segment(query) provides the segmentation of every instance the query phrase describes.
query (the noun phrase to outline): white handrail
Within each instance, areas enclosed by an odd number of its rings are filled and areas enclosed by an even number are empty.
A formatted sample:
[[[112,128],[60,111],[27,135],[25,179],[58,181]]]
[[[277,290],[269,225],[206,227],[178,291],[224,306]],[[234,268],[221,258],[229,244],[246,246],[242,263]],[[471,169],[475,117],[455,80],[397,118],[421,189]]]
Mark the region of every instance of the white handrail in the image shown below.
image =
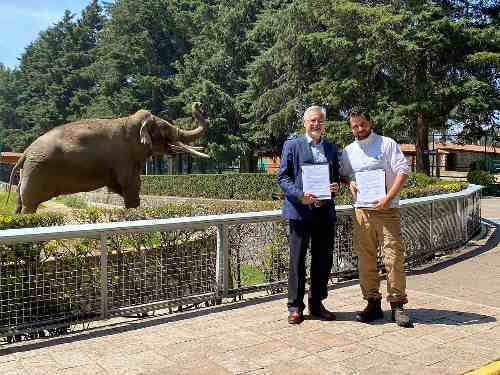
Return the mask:
[[[73,238],[98,238],[103,235],[144,232],[164,231],[184,229],[199,229],[222,224],[230,225],[281,220],[281,210],[270,210],[268,211],[213,215],[132,221],[107,223],[67,225],[33,228],[27,228],[0,230],[0,243],[7,244]],[[442,194],[431,196],[401,200],[400,205],[404,207],[451,199],[472,194],[483,187],[471,184],[468,188],[456,193]],[[337,215],[351,215],[352,205],[342,205],[336,207]]]

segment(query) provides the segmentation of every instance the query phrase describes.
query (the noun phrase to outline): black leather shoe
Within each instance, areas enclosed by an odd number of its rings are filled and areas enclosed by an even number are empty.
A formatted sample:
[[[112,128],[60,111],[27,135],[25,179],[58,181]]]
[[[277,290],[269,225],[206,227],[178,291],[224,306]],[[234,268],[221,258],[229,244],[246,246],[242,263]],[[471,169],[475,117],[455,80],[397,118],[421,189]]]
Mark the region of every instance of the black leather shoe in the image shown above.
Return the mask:
[[[392,321],[396,322],[397,325],[401,327],[408,328],[412,328],[413,324],[409,315],[405,309],[404,311],[403,304],[393,303],[391,303],[391,308],[392,312],[391,317]]]
[[[300,324],[303,320],[303,315],[301,312],[297,311],[290,311],[288,317],[288,323],[291,324]]]
[[[357,313],[356,318],[357,321],[365,323],[368,323],[376,320],[383,319],[384,315],[381,306],[381,299],[369,299],[367,305],[363,311]]]
[[[336,320],[336,315],[332,312],[328,310],[324,307],[322,303],[318,305],[313,306],[309,305],[309,312],[311,316],[322,320],[331,321]]]

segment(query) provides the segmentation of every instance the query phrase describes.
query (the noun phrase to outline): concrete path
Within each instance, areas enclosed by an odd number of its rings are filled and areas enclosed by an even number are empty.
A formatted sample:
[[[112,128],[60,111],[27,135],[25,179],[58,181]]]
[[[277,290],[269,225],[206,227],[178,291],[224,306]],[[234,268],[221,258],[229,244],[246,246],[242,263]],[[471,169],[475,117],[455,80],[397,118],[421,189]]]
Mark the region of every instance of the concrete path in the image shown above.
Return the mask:
[[[139,320],[121,318],[107,322],[103,326],[61,337],[0,346],[0,375],[27,374],[83,375],[90,374],[326,374],[460,374],[485,365],[500,358],[500,224],[500,199],[484,199],[482,212],[491,225],[489,238],[473,242],[458,255],[408,275],[409,310],[416,321],[414,329],[402,329],[387,320],[371,325],[354,322],[354,313],[364,306],[357,282],[336,285],[331,291],[326,305],[338,313],[338,321],[326,322],[308,319],[298,326],[287,325],[285,307],[286,301],[283,295],[268,297],[212,308]]]

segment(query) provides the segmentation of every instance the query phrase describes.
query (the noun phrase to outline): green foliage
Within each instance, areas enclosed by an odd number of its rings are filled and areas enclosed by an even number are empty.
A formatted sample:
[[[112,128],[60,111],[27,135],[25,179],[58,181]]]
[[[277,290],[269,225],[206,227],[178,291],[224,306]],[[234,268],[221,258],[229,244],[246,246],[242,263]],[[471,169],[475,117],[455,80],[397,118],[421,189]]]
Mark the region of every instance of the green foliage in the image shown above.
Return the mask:
[[[200,200],[195,202],[177,203],[172,203],[164,205],[160,207],[148,208],[126,209],[108,209],[91,207],[72,213],[72,220],[78,223],[93,223],[108,222],[129,221],[155,219],[161,219],[177,217],[184,217],[202,215],[224,214],[270,210],[281,208],[281,202],[273,201],[234,201]]]
[[[16,203],[17,195],[13,192],[12,191],[9,200],[6,205],[7,197],[7,193],[5,192],[0,192],[0,215],[10,215],[14,212],[16,205]]]
[[[47,213],[43,214],[35,214],[13,215],[4,215],[0,216],[0,230],[10,229],[14,229],[28,227],[44,227],[58,225],[62,225],[64,222],[64,215],[60,214],[52,213]]]
[[[83,209],[87,207],[87,204],[81,199],[77,197],[73,196],[59,196],[54,200],[65,205],[68,207],[76,209]]]
[[[467,175],[467,181],[468,181],[473,184],[484,186],[486,187],[490,185],[495,184],[495,176],[492,174],[484,170],[474,169],[476,170],[470,170]]]
[[[95,60],[95,49],[97,45],[97,37],[104,24],[102,10],[97,1],[93,0],[84,10],[80,19],[76,20],[70,12],[66,11],[61,20],[41,33],[38,39],[28,46],[21,59],[20,68],[18,105],[15,112],[19,118],[18,129],[27,130],[24,144],[16,146],[17,150],[21,151],[35,138],[56,126],[81,117],[94,94],[92,89],[95,85],[94,77],[88,70]]]
[[[277,223],[278,226],[275,232],[275,235],[272,242],[265,247],[264,260],[263,268],[266,282],[273,282],[283,280],[285,279],[288,272],[289,255],[288,246],[289,245],[286,230],[286,225],[283,223]]]
[[[438,178],[434,177],[427,176],[426,174],[422,173],[412,173],[408,178],[406,183],[405,186],[407,188],[413,188],[417,187],[419,188],[424,187],[438,183],[440,181]]]
[[[87,108],[87,114],[92,117],[125,115],[142,108],[148,109],[159,115],[178,117],[180,110],[179,106],[167,107],[164,102],[176,93],[173,82],[176,71],[174,63],[190,49],[190,39],[197,26],[194,20],[197,8],[203,2],[199,0],[124,0],[108,5],[109,19],[104,28],[96,51],[97,59],[91,70],[96,77],[96,94]]]
[[[247,95],[252,102],[251,118],[268,137],[273,136],[282,142],[290,132],[301,128],[300,114],[310,104],[322,104],[326,106],[330,122],[326,132],[342,146],[350,140],[343,122],[348,110],[354,106],[361,106],[370,110],[379,130],[388,135],[408,132],[412,136],[417,136],[417,127],[424,140],[429,128],[447,128],[447,120],[454,119],[466,123],[482,119],[484,124],[492,123],[494,111],[498,106],[498,46],[499,36],[494,19],[485,15],[488,9],[482,3],[474,5],[477,19],[470,17],[470,12],[458,12],[444,2],[427,1],[411,2],[364,2],[344,0],[330,2],[309,0],[293,2],[281,12],[274,12],[266,21],[276,26],[270,38],[270,46],[265,46],[250,68],[250,88]]]
[[[400,196],[401,199],[405,199],[416,198],[441,194],[449,193],[458,192],[464,189],[467,185],[466,183],[450,181],[452,182],[442,183],[437,185],[433,185],[425,187],[411,187],[403,189]]]
[[[249,286],[259,284],[266,282],[265,273],[255,266],[248,264],[241,264],[240,268],[241,278],[241,286]]]
[[[142,194],[182,196],[187,197],[196,197],[216,199],[268,200],[272,200],[271,195],[274,192],[281,192],[277,184],[277,175],[261,174],[241,173],[243,174],[222,174],[212,175],[208,174],[192,175],[172,175],[150,176],[142,176]]]
[[[105,11],[96,0],[91,0],[78,19],[66,11],[59,21],[42,32],[25,50],[18,69],[10,70],[0,65],[0,149],[24,150],[36,137],[57,125],[84,117],[113,117],[144,108],[166,118],[179,118],[188,112],[191,101],[200,100],[206,104],[211,122],[202,142],[214,160],[230,162],[239,156],[243,171],[254,171],[256,152],[279,154],[284,141],[291,132],[302,131],[301,114],[309,104],[323,104],[327,109],[327,137],[343,146],[353,139],[345,123],[346,112],[355,105],[369,108],[380,132],[395,137],[402,133],[425,139],[429,129],[446,129],[454,121],[472,129],[494,124],[500,102],[498,79],[499,55],[498,9],[490,1],[411,1],[381,2],[349,0],[324,1],[316,0],[123,0],[104,3]],[[417,146],[417,161],[422,159],[426,141]]]
[[[281,190],[277,184],[276,175],[266,174],[256,174],[236,174],[200,175],[174,175],[142,176],[142,187],[141,194],[174,196],[213,199],[235,199],[269,201],[274,194],[281,195]],[[411,174],[401,196],[408,197],[424,196],[458,191],[466,187],[466,183],[442,180],[421,174]],[[343,185],[335,197],[336,205],[352,204],[352,198],[349,189]]]
[[[481,159],[475,161],[470,164],[469,170],[472,171],[476,170],[477,171],[489,171],[487,162],[485,159]]]
[[[47,214],[12,215],[0,215],[0,230],[26,228],[44,227],[64,224],[64,215],[51,213]],[[12,245],[0,245],[0,262],[15,262],[22,259],[28,259],[31,261],[38,261],[42,250],[44,252],[50,248],[50,241],[48,242],[34,242],[20,243]]]

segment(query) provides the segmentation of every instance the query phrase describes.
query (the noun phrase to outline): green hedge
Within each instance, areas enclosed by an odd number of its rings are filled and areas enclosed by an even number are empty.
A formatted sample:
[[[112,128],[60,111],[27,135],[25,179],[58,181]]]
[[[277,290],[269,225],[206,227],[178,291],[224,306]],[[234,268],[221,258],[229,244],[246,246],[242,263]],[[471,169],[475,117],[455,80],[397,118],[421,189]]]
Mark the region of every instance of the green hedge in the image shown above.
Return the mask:
[[[492,174],[486,171],[482,170],[479,170],[475,169],[477,170],[472,170],[468,172],[467,176],[467,180],[471,183],[487,187],[487,186],[495,184],[495,176]]]
[[[142,194],[219,199],[233,199],[262,201],[271,200],[273,193],[280,195],[281,191],[277,183],[277,176],[270,174],[258,174],[242,173],[244,174],[192,175],[170,175],[142,176]],[[466,187],[468,183],[444,180],[418,173],[410,175],[401,196],[403,199],[459,191]],[[351,194],[346,187],[342,187],[336,198],[336,204],[352,204]]]
[[[52,213],[46,213],[42,214],[36,214],[14,215],[0,215],[0,230],[21,228],[28,227],[44,227],[64,224],[64,215],[60,214]]]
[[[94,207],[83,210],[75,210],[72,214],[70,220],[74,223],[91,223],[110,222],[155,219],[162,219],[176,217],[207,215],[273,210],[281,208],[281,201],[256,201],[240,202],[236,201],[232,202],[222,201],[205,201],[207,202],[183,203],[172,203],[166,204],[160,207],[150,208],[146,208],[126,209],[122,208],[114,209],[96,208]]]
[[[142,187],[141,194],[190,197],[218,199],[261,200],[272,200],[271,193],[277,193],[281,191],[277,183],[277,176],[269,174],[235,173],[237,174],[203,174],[181,175],[152,175],[142,176]]]
[[[45,227],[65,224],[64,223],[64,215],[52,213],[46,213],[42,214],[10,215],[0,215],[0,230],[13,229],[29,227]],[[25,243],[19,243],[12,245],[4,245],[0,244],[0,263],[6,263],[19,260],[20,259],[29,259],[33,261],[37,261],[42,250],[45,250],[45,247],[48,242],[29,242]]]

